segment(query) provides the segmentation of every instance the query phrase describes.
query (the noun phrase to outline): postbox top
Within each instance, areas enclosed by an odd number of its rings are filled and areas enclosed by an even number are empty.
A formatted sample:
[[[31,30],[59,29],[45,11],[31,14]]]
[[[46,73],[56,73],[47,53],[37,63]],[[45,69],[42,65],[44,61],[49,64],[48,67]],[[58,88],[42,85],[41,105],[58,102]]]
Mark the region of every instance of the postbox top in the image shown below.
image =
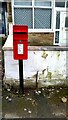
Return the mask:
[[[13,25],[13,32],[21,32],[28,33],[28,26],[26,25]]]

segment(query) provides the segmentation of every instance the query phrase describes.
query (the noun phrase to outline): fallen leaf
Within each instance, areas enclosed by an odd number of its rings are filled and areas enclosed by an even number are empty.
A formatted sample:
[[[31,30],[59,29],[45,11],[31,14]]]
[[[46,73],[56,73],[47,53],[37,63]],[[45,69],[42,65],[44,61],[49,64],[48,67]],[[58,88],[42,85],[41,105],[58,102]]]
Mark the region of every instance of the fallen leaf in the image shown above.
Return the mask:
[[[59,91],[60,90],[57,90],[57,94]]]
[[[66,103],[67,102],[67,98],[64,97],[60,99],[63,101],[61,102]]]
[[[27,111],[26,107],[25,109],[24,107],[24,111]]]
[[[26,94],[29,95],[29,94],[30,93]]]
[[[35,93],[39,95],[38,91],[35,91]]]
[[[61,87],[60,89],[62,89]]]
[[[53,94],[55,92],[50,92]]]
[[[46,97],[49,99],[50,99],[50,96]]]
[[[8,87],[7,91],[10,92],[10,89]]]
[[[13,101],[11,100],[13,99],[9,98],[9,102]]]
[[[25,97],[25,94],[23,94],[23,97]]]
[[[43,91],[46,89],[42,88]]]
[[[38,91],[39,95],[41,92],[42,91]]]
[[[52,89],[53,92],[55,89]]]
[[[49,89],[49,92],[53,90]]]
[[[33,98],[28,98],[26,99],[31,101],[32,99]]]
[[[31,114],[32,113],[29,109],[28,113]]]
[[[9,98],[7,95],[6,100]]]
[[[18,92],[17,90],[16,94],[20,93]]]

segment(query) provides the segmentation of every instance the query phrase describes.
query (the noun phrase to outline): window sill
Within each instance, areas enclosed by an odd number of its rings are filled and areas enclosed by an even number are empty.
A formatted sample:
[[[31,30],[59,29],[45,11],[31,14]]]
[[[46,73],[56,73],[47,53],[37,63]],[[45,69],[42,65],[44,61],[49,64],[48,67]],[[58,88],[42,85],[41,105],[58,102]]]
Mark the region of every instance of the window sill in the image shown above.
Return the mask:
[[[31,33],[35,32],[36,33],[43,33],[46,32],[44,33],[51,32],[53,33],[54,32],[53,29],[28,29],[28,32]]]

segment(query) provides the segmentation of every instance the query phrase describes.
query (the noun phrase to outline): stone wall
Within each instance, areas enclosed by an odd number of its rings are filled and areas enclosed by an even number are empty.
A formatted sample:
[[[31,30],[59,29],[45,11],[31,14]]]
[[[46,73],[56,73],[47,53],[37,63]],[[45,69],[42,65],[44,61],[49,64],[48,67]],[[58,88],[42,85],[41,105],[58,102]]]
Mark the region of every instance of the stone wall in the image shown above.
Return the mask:
[[[26,79],[35,75],[38,70],[39,74],[42,74],[43,73],[46,79],[48,76],[48,78],[51,79],[55,78],[54,79],[58,78],[57,79],[61,78],[62,79],[66,78],[66,51],[29,51],[29,55],[28,59],[23,61],[24,63],[24,79]],[[13,52],[11,51],[6,51],[4,52],[5,60],[5,77],[8,78],[19,79],[18,74],[18,60],[14,60],[13,57]]]
[[[33,50],[35,51],[29,51],[28,54],[28,59],[23,61],[23,74],[24,82],[29,81],[29,82],[32,81],[32,83],[36,81],[36,75],[38,72],[38,78],[37,78],[40,83],[40,81],[44,82],[43,85],[44,85],[47,84],[45,85],[62,84],[63,82],[67,82],[65,81],[68,76],[67,70],[66,67],[67,63],[66,65],[67,62],[66,62],[68,58],[67,53],[66,51],[48,51],[40,50],[42,51],[37,51]],[[10,82],[10,80],[15,81],[19,81],[19,65],[18,60],[14,60],[13,57],[13,52],[12,50],[10,51],[4,51],[5,72],[5,78],[4,76],[5,80],[6,80]],[[42,86],[42,83],[41,84]]]

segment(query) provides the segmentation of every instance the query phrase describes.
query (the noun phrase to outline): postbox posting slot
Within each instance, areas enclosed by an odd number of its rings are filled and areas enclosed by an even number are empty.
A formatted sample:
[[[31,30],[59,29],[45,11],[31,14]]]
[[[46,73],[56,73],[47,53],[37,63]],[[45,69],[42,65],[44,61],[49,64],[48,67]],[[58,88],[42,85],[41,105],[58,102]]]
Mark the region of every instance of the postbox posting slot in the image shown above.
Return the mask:
[[[26,32],[13,32],[13,34],[26,34]]]
[[[28,34],[16,34],[12,35],[15,37],[13,37],[14,41],[18,40],[17,41],[23,40],[22,41],[24,40],[28,42]]]

